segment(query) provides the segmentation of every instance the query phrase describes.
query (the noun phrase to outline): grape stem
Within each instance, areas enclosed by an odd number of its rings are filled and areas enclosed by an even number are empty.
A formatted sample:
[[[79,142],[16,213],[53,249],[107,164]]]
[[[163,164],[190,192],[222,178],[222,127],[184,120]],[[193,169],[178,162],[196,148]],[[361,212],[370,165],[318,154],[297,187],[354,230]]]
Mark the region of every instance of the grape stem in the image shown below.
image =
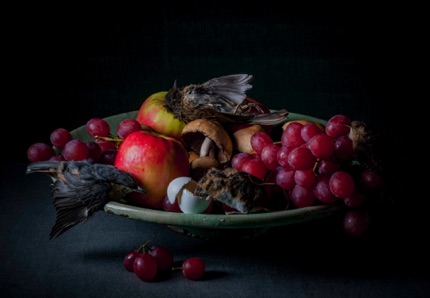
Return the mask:
[[[123,138],[121,138],[117,136],[111,136],[113,135],[105,137],[97,136],[95,137],[96,141],[99,140],[101,140],[111,142],[114,144],[115,148],[117,148],[118,149],[120,144],[123,142]]]
[[[95,139],[97,140],[101,140],[113,142],[122,142],[123,140],[123,139],[117,136],[110,136],[104,137],[100,136],[96,136]]]
[[[145,253],[147,250],[147,246],[150,241],[151,240],[147,240],[144,244],[140,245],[138,249],[138,252],[143,253]]]

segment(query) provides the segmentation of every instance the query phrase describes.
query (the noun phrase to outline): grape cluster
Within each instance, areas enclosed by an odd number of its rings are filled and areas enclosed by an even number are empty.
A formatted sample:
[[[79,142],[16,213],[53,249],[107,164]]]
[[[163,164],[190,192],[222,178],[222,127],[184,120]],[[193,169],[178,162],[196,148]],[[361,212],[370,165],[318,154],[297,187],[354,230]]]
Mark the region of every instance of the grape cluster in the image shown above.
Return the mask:
[[[60,160],[70,161],[89,160],[93,162],[107,164],[113,164],[115,160],[119,143],[128,135],[132,132],[143,129],[140,124],[136,119],[125,119],[119,123],[116,136],[110,134],[111,128],[108,122],[101,118],[91,118],[85,125],[86,131],[92,140],[85,142],[79,139],[74,138],[69,130],[62,128],[55,129],[50,135],[50,143],[38,142],[30,145],[27,151],[27,157],[30,162],[52,160],[62,161]]]
[[[352,213],[348,213],[344,225],[346,232],[352,235],[357,235],[367,229],[369,219],[368,212],[364,209],[357,210],[376,197],[380,196],[381,176],[373,170],[356,162],[353,141],[350,136],[352,119],[340,114],[334,116],[327,121],[325,126],[315,122],[307,121],[290,121],[284,125],[280,141],[275,141],[268,133],[261,131],[253,134],[251,138],[251,145],[255,153],[238,153],[233,156],[231,163],[232,167],[256,177],[269,185],[274,185],[282,190],[291,208],[300,208],[320,204],[331,204],[343,202]]]
[[[147,282],[155,280],[158,277],[168,274],[174,270],[181,270],[185,277],[190,280],[200,280],[204,276],[205,270],[205,263],[200,257],[192,257],[188,258],[183,262],[181,267],[173,267],[174,261],[173,255],[164,245],[155,245],[151,247],[148,246],[149,241],[137,248],[127,252],[123,260],[123,265],[126,270],[130,272],[134,272],[139,279]]]

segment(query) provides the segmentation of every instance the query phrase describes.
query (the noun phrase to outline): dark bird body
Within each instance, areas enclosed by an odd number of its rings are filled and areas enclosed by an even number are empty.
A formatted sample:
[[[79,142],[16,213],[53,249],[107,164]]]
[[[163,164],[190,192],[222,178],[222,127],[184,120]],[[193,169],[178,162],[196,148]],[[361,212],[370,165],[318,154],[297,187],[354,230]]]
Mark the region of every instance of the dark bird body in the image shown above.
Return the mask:
[[[202,178],[197,182],[197,186],[194,192],[197,196],[203,197],[207,197],[225,204],[241,213],[249,213],[261,211],[266,209],[267,195],[264,186],[253,181],[248,173],[239,171],[234,168],[228,167],[229,168],[221,169],[213,168],[208,170]]]
[[[51,193],[56,211],[56,221],[50,233],[50,239],[54,238],[62,234],[79,223],[89,219],[98,211],[103,209],[104,205],[110,201],[117,201],[125,197],[128,193],[136,191],[140,192],[145,191],[140,188],[132,175],[119,169],[112,165],[98,164],[94,164],[87,161],[71,161],[67,162],[63,161],[43,161],[39,162],[30,163],[27,168],[27,173],[45,173],[52,177],[53,183]]]
[[[201,84],[191,84],[179,89],[175,83],[166,96],[166,100],[167,108],[170,109],[175,116],[185,123],[191,122],[196,119],[203,119],[216,120],[222,124],[231,123],[241,123],[267,125],[274,125],[287,121],[288,111],[284,109],[268,113],[255,113],[255,109],[262,111],[261,108],[253,102],[247,99],[246,91],[252,88],[250,82],[253,77],[247,74],[234,74],[211,79]]]

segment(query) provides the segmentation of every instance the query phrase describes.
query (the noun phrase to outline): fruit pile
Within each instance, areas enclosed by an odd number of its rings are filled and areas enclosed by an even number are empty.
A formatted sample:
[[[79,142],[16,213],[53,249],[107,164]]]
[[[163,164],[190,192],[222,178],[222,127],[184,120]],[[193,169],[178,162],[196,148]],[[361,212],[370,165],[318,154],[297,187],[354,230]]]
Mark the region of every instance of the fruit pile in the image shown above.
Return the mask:
[[[255,153],[237,153],[231,160],[232,167],[256,177],[263,181],[270,187],[284,191],[286,201],[284,205],[291,209],[323,204],[337,204],[344,205],[346,209],[343,225],[344,231],[351,236],[360,236],[368,229],[370,221],[369,212],[372,206],[379,204],[382,198],[382,182],[380,161],[373,151],[365,154],[358,154],[363,146],[361,138],[365,139],[373,132],[361,130],[363,123],[353,121],[345,115],[335,115],[327,121],[325,126],[319,123],[308,121],[290,121],[284,124],[280,141],[276,141],[268,134],[262,131],[253,134],[250,141]]]
[[[149,193],[128,197],[129,203],[172,212],[197,213],[244,213],[237,208],[237,198],[227,191],[228,200],[219,202],[212,196],[210,200],[196,196],[193,192],[201,183],[210,169],[232,169],[248,174],[251,187],[264,188],[265,195],[271,203],[262,208],[267,211],[301,208],[324,204],[338,204],[347,207],[344,225],[345,230],[349,235],[358,236],[367,230],[369,223],[369,207],[379,202],[382,195],[382,179],[379,161],[370,145],[372,134],[362,122],[352,120],[344,115],[335,115],[324,124],[307,120],[293,120],[283,123],[281,135],[272,134],[273,127],[257,125],[232,125],[227,127],[206,119],[200,119],[181,125],[180,135],[177,130],[169,135],[170,127],[160,128],[160,121],[153,127],[150,120],[169,113],[163,108],[164,92],[151,95],[142,105],[136,118],[124,119],[119,123],[116,134],[112,134],[110,124],[101,118],[92,118],[84,125],[92,140],[86,142],[73,138],[70,132],[63,128],[55,129],[50,136],[50,143],[35,143],[28,147],[27,154],[29,161],[57,160],[72,161],[87,159],[95,163],[111,164],[134,175]],[[178,182],[177,178],[186,178],[180,185],[171,185],[172,181]],[[259,103],[262,108],[255,113],[265,113],[270,110]],[[175,189],[174,194],[168,195],[168,187]],[[172,118],[176,127],[178,119]],[[158,112],[154,117],[154,105]]]
[[[272,182],[287,192],[291,203],[296,207],[305,207],[320,203],[333,203],[338,200],[342,200],[348,207],[357,207],[362,204],[381,187],[381,178],[376,169],[372,169],[355,162],[359,162],[356,158],[353,141],[351,127],[352,121],[344,115],[335,115],[327,122],[326,126],[313,122],[305,121],[295,121],[287,122],[284,126],[280,142],[275,142],[267,132],[256,132],[251,139],[251,144],[256,154],[244,153],[238,153],[232,159],[232,166],[241,171],[246,172],[266,182]]]

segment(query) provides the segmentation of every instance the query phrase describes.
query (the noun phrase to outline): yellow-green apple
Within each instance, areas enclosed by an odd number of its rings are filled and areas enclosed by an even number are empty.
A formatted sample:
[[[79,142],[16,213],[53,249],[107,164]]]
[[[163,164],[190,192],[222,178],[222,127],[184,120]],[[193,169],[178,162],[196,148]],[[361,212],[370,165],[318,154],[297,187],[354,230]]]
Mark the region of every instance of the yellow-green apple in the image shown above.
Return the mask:
[[[148,97],[142,104],[135,119],[141,124],[147,126],[154,130],[158,133],[175,138],[181,141],[181,133],[185,123],[176,118],[172,112],[168,109],[166,105],[165,98],[167,91],[163,91],[161,92],[155,93]]]
[[[188,153],[182,143],[174,138],[160,134],[143,131],[136,131],[127,136],[120,145],[114,164],[119,169],[129,172],[137,179],[140,184],[147,192],[143,194],[138,192],[125,198],[134,204],[155,209],[162,209],[163,200],[167,193],[167,187],[172,180],[178,177],[190,175],[190,167],[188,159]]]

